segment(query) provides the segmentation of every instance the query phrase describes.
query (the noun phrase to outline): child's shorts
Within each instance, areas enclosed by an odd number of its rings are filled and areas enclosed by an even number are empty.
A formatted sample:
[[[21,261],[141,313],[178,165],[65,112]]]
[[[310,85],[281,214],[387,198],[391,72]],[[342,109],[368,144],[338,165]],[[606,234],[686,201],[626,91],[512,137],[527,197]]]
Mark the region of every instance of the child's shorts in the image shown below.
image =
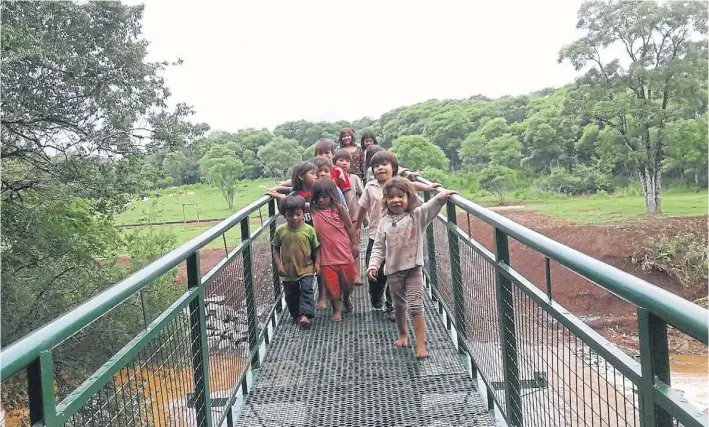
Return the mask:
[[[347,264],[322,266],[321,273],[321,279],[327,292],[329,298],[334,299],[340,298],[341,292],[352,292],[357,275],[355,263]]]

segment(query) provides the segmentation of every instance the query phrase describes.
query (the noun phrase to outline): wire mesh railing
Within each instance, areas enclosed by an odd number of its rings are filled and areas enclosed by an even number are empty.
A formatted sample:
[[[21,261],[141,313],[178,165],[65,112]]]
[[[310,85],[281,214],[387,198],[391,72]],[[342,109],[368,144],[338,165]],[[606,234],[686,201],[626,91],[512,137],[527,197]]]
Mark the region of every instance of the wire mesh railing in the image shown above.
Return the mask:
[[[231,407],[241,395],[248,392],[248,377],[259,365],[261,344],[266,343],[282,309],[280,283],[273,266],[270,244],[277,222],[275,201],[269,197],[263,197],[206,232],[166,255],[73,310],[4,349],[1,355],[3,386],[20,376],[26,377],[26,410],[12,421],[21,425],[118,426],[208,426],[231,425]],[[56,372],[61,365],[61,350],[68,343],[87,343],[76,338],[88,330],[92,331],[93,346],[110,341],[117,331],[98,328],[107,315],[124,307],[137,312],[126,317],[136,320],[123,333],[135,330],[133,338],[119,344],[119,348],[103,361],[86,361],[93,370],[66,393],[58,393]],[[147,313],[144,301],[152,296],[145,294],[152,284],[170,274],[171,285],[175,286],[174,270],[182,266],[187,273],[185,292],[158,315]],[[224,241],[223,258],[215,260],[213,249],[203,258],[199,251],[214,241]],[[240,230],[240,243],[230,251],[225,234],[235,227]],[[80,355],[82,349],[70,347],[72,356]],[[200,265],[205,261],[216,265]]]
[[[707,342],[707,311],[678,297],[577,252],[456,196],[428,229],[424,270],[440,310],[447,312],[448,328],[455,326],[458,348],[472,359],[472,371],[487,387],[488,407],[496,407],[510,426],[707,426],[707,418],[671,387],[667,330],[670,325],[706,346]],[[27,425],[117,426],[138,425],[163,426],[216,426],[232,424],[232,408],[241,395],[248,394],[248,375],[259,368],[261,344],[268,343],[282,308],[280,283],[273,264],[270,245],[278,219],[273,199],[263,197],[203,234],[146,267],[63,316],[4,349],[0,356],[2,385],[21,375],[26,383]],[[560,265],[635,307],[640,360],[629,356],[554,300],[550,261]],[[57,386],[58,348],[69,347],[73,356],[82,352],[67,344],[89,328],[98,345],[109,341],[114,331],[101,329],[101,321],[128,303],[136,332],[124,342],[104,361],[91,361],[86,377],[62,393]],[[184,264],[187,284],[183,293],[159,315],[146,314],[144,302],[150,285]],[[534,284],[513,268],[510,247],[511,238],[537,252],[545,259],[545,284]],[[458,227],[456,207],[488,224],[494,243],[486,247],[472,238],[469,220],[465,228]],[[224,240],[224,255],[214,266],[205,264],[200,249],[217,240]],[[230,251],[224,233],[239,226],[240,243]],[[143,317],[134,311],[143,306]]]
[[[707,426],[707,415],[691,405],[681,394],[671,388],[667,328],[671,325],[706,346],[708,317],[707,311],[679,297],[564,246],[455,195],[447,205],[445,215],[439,215],[429,228],[425,247],[426,273],[434,297],[448,322],[454,326],[460,351],[470,356],[472,374],[486,384],[489,408],[496,407],[508,425],[519,426]],[[638,360],[630,356],[557,303],[551,296],[555,282],[549,273],[549,260],[560,264],[616,298],[620,297],[636,308],[639,348]],[[544,260],[546,282],[535,285],[511,267],[510,243],[513,239],[540,253]],[[470,215],[484,222],[493,238],[489,248],[472,238]],[[457,226],[457,213],[469,219],[463,229]]]

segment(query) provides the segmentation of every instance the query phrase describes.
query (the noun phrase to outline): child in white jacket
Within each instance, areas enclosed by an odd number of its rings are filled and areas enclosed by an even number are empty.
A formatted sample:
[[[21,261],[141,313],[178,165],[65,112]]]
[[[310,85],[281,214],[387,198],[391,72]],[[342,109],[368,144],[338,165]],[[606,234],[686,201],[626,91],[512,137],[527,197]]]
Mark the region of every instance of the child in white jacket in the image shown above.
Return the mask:
[[[408,347],[408,337],[406,321],[407,309],[411,314],[416,342],[416,358],[428,358],[425,340],[425,322],[423,304],[423,246],[425,230],[434,219],[450,196],[457,193],[448,189],[419,207],[419,200],[410,181],[400,178],[393,178],[385,183],[382,190],[382,202],[387,214],[380,220],[372,251],[367,273],[370,280],[375,280],[380,265],[384,262],[384,270],[393,302],[394,310],[399,336],[394,345],[400,347]]]

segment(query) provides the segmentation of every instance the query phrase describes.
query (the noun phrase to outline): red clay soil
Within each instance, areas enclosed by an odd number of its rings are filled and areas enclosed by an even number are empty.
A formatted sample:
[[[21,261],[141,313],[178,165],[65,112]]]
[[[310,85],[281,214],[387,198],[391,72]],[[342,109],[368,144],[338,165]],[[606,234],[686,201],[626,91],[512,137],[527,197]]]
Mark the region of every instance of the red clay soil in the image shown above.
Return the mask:
[[[213,267],[225,258],[225,253],[224,249],[200,249],[200,265],[201,275],[203,276],[209,272]],[[181,285],[186,284],[187,275],[186,272],[186,262],[180,263],[178,275],[176,279],[176,284]],[[233,248],[229,248],[230,252]]]
[[[691,300],[707,296],[707,284],[701,284],[691,289],[684,288],[674,279],[664,273],[643,271],[631,263],[631,257],[634,251],[644,245],[648,239],[664,235],[669,237],[686,232],[692,232],[707,236],[707,216],[680,218],[654,218],[609,225],[580,225],[550,218],[534,212],[503,211],[499,213],[514,221],[550,238],[685,298]],[[619,345],[631,349],[637,349],[637,324],[635,307],[552,261],[551,265],[552,293],[554,300],[576,315],[586,320],[587,324]],[[537,252],[510,238],[509,247],[512,267],[542,290],[546,292],[546,280],[544,258]],[[471,217],[470,221],[472,237],[493,252],[493,230],[489,225]],[[676,330],[669,334],[673,351],[684,353],[706,353],[706,347],[693,340],[684,340]],[[458,214],[458,224],[467,233],[466,214]]]

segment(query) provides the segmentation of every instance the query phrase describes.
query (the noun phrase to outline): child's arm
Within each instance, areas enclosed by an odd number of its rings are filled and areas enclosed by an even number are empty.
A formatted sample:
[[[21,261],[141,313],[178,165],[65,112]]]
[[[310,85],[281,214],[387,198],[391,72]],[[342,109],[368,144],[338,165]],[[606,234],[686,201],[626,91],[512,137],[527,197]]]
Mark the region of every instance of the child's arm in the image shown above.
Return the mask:
[[[291,192],[292,191],[292,187],[284,185],[278,185],[268,190],[268,192],[275,192],[283,194],[287,194]]]
[[[340,189],[338,187],[338,194],[340,202],[345,208],[346,209],[349,211],[349,206],[348,201],[346,197]],[[350,193],[352,192],[347,192]]]
[[[416,191],[432,191],[442,186],[440,183],[423,184],[417,181],[413,181],[413,186]]]
[[[457,194],[457,192],[450,190],[444,190],[419,208],[420,216],[420,220],[423,228],[427,227],[435,218],[438,214],[451,195]]]
[[[339,214],[340,218],[344,225],[349,236],[350,240],[351,249],[353,257],[356,258],[359,256],[360,248],[359,235],[356,230],[348,213],[342,205],[338,205]]]
[[[376,280],[377,271],[381,265],[384,260],[385,250],[385,233],[382,229],[380,223],[380,228],[378,229],[374,243],[372,249],[367,274],[370,279]]]
[[[315,231],[311,226],[310,233],[310,241],[312,253],[313,251],[315,255],[315,269],[316,275],[320,275],[321,271],[321,263],[320,244]]]
[[[320,247],[319,247],[315,249],[315,269],[316,275],[320,275],[321,273],[321,258]]]
[[[274,246],[272,250],[273,252],[274,261],[277,268],[278,274],[280,277],[285,276],[285,272],[284,267],[282,263],[280,252],[280,249]]]
[[[285,199],[286,195],[282,193],[276,191],[272,189],[271,189],[266,192],[267,196],[268,195],[279,201]]]
[[[366,217],[367,213],[367,208],[363,206],[360,206],[355,219],[355,228],[358,232],[361,228],[363,222]]]

